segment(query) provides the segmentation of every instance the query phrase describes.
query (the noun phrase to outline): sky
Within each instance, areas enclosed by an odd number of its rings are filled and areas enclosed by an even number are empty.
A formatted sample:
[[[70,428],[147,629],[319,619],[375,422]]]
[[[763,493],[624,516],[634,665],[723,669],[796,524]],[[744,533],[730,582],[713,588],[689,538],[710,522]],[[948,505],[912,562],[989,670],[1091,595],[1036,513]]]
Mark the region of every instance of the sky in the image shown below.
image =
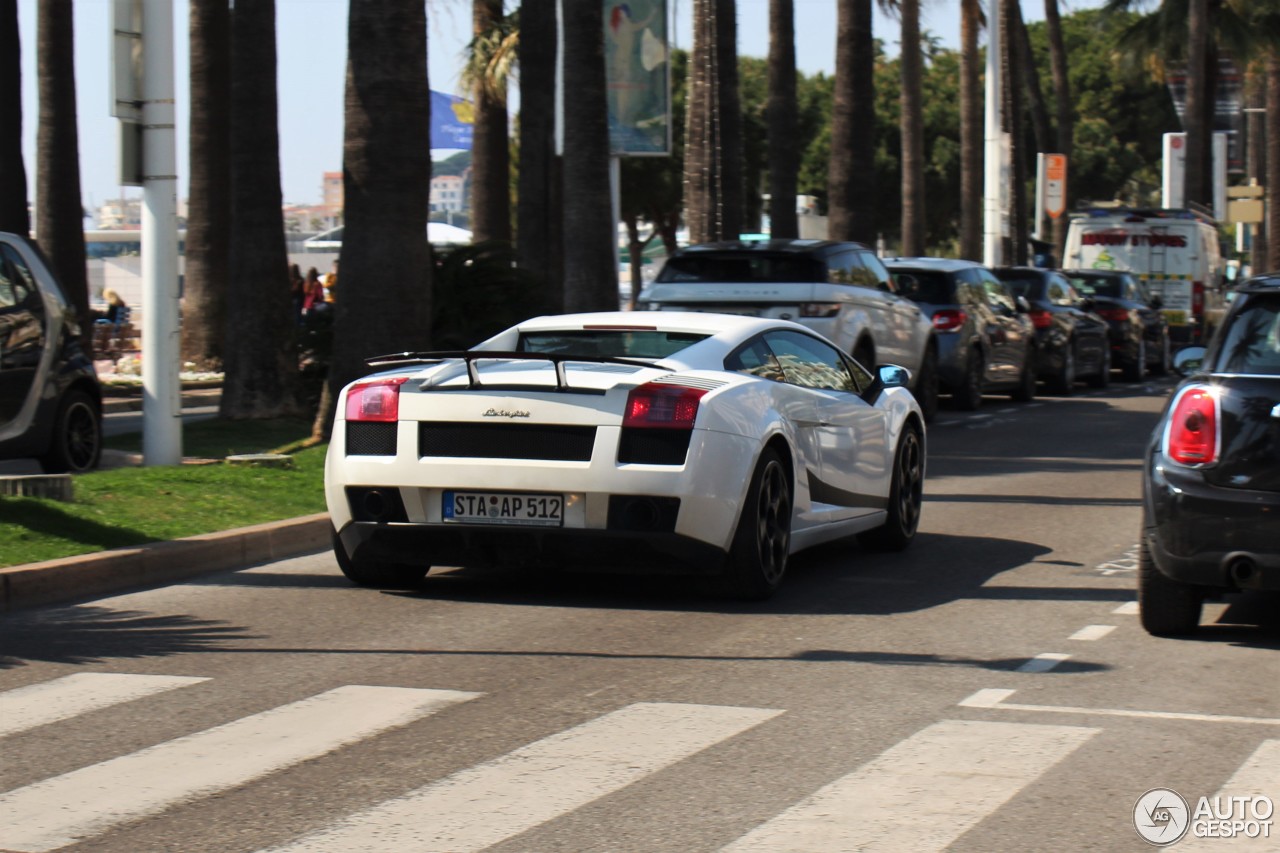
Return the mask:
[[[343,93],[347,0],[276,0],[282,188],[286,204],[312,204],[320,202],[322,173],[341,170]],[[112,198],[141,196],[141,188],[119,188],[116,120],[109,113],[110,0],[75,0],[76,71],[81,180],[85,204],[92,209]],[[427,0],[429,83],[433,90],[461,94],[457,76],[470,32],[471,0]],[[798,69],[807,74],[834,72],[835,0],[795,0]],[[22,49],[24,149],[29,186],[34,187],[37,105],[34,46],[36,42],[36,0],[18,0]],[[187,86],[187,1],[174,0],[179,195],[186,196],[188,99]],[[768,0],[738,0],[739,55],[765,57],[768,49]],[[922,26],[951,48],[959,44],[959,3],[954,0],[925,0]],[[691,46],[691,0],[671,0],[674,46],[687,49]],[[877,6],[874,33],[896,54],[898,22],[881,14]],[[1044,18],[1041,0],[1023,0],[1023,12],[1028,22]],[[1101,6],[1101,0],[1063,0],[1064,11]]]

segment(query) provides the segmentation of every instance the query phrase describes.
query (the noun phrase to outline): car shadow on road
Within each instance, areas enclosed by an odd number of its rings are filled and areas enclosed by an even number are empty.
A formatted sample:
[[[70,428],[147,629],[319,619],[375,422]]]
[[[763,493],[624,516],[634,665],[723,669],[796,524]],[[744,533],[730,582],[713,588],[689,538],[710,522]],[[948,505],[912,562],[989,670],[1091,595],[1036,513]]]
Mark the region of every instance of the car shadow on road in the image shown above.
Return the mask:
[[[1203,622],[1195,633],[1181,639],[1202,642],[1222,643],[1241,647],[1280,650],[1280,592],[1245,591],[1224,596],[1228,607],[1215,622]]]

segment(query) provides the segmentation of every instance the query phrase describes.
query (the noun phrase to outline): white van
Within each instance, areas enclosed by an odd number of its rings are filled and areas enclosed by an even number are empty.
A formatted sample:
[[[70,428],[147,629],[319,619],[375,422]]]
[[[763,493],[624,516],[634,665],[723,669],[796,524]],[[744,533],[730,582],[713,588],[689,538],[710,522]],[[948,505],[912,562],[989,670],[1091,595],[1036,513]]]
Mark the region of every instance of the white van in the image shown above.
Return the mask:
[[[1217,227],[1214,219],[1195,211],[1182,209],[1102,208],[1071,214],[1062,267],[1067,270],[1126,270],[1142,280],[1151,296],[1159,298],[1174,341],[1188,343],[1205,341],[1220,321],[1225,309],[1223,297],[1226,263],[1222,255]]]

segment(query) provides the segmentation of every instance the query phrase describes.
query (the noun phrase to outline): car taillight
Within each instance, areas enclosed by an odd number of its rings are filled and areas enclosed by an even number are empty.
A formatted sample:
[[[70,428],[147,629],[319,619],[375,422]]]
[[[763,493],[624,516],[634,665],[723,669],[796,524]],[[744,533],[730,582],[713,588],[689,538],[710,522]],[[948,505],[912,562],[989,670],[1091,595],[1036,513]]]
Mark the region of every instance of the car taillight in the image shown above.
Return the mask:
[[[940,309],[933,314],[932,321],[935,330],[941,332],[951,332],[960,329],[967,320],[967,314],[963,310],[951,309]]]
[[[1165,454],[1174,461],[1186,465],[1206,465],[1216,461],[1218,436],[1218,399],[1210,389],[1193,387],[1184,391],[1174,403],[1165,435]]]
[[[398,406],[401,387],[409,377],[398,377],[389,379],[376,380],[354,386],[349,390],[346,401],[345,416],[347,421],[380,422],[396,422],[398,418]]]
[[[839,313],[840,307],[840,303],[802,303],[800,306],[801,317],[820,318],[834,317]]]
[[[1048,310],[1042,309],[1033,309],[1029,315],[1033,324],[1036,329],[1044,329],[1049,328],[1052,324],[1052,315]]]
[[[1195,281],[1192,285],[1192,313],[1196,315],[1203,315],[1204,308],[1205,292],[1203,282]]]
[[[1105,320],[1116,322],[1124,322],[1128,321],[1129,317],[1128,311],[1122,308],[1109,308],[1105,309],[1097,309],[1096,313]]]
[[[647,383],[631,390],[628,394],[622,427],[693,429],[701,399],[707,392],[703,389],[654,383]]]

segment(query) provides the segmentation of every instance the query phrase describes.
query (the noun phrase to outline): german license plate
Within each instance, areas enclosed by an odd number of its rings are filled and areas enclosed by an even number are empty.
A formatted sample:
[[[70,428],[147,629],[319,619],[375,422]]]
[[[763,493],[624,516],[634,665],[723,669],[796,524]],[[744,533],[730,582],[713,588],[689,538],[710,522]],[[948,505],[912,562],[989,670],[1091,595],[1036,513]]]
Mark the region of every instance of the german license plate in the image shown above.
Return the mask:
[[[444,522],[559,527],[563,525],[564,496],[560,494],[545,494],[457,491],[447,490],[443,493],[442,516]]]

